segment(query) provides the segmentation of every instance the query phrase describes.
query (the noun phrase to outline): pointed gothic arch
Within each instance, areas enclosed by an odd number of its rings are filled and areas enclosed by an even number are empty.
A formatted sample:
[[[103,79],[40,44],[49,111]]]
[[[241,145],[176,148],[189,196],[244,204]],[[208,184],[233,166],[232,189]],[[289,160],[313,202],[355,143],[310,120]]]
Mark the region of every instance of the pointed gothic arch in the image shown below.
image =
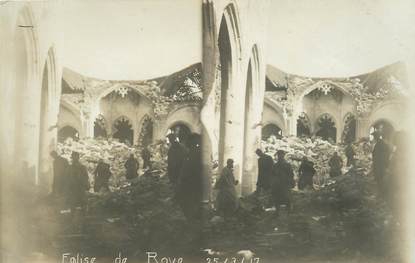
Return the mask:
[[[322,138],[324,140],[330,141],[334,143],[336,142],[337,137],[336,132],[337,134],[337,129],[335,120],[330,114],[326,113],[320,115],[316,122],[316,131],[315,135],[318,137]]]
[[[134,132],[133,128],[132,123],[128,117],[124,116],[119,116],[113,123],[113,132],[112,137],[119,140],[121,142],[126,144],[131,145],[135,142],[133,140],[134,136]]]

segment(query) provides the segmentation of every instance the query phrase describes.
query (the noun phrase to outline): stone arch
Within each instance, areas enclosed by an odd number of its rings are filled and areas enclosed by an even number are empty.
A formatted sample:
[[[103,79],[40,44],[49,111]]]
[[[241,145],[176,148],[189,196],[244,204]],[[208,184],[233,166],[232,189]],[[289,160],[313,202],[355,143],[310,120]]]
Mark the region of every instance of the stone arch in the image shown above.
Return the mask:
[[[134,131],[132,122],[128,117],[124,116],[119,116],[121,117],[116,118],[113,123],[113,132],[112,137],[119,140],[120,142],[128,144],[133,145],[134,141],[133,142],[134,136]]]
[[[67,125],[58,130],[58,141],[60,142],[64,142],[67,138],[71,137],[72,139],[77,140],[79,139],[79,131],[75,128],[71,126]]]
[[[354,114],[349,112],[350,113],[347,113],[343,119],[343,123],[342,142],[347,144],[350,143],[354,142],[356,140],[357,126],[357,120]]]
[[[55,148],[56,142],[57,132],[50,128],[55,120],[55,116],[51,116],[55,113],[56,104],[55,100],[60,101],[58,99],[58,91],[56,73],[56,60],[53,46],[49,49],[43,68],[43,72],[41,90],[40,106],[39,139],[39,150],[38,173],[38,177],[42,180],[41,184],[46,186],[50,189],[52,185],[52,180],[53,176],[50,157],[49,153]],[[36,182],[38,182],[37,178]]]
[[[322,139],[330,141],[331,139],[334,144],[337,140],[337,127],[335,118],[331,115],[327,113],[323,113],[317,118],[316,123],[316,130],[315,134],[317,137],[321,137]]]
[[[38,114],[39,110],[38,105],[32,101],[38,101],[39,81],[38,77],[39,73],[39,53],[38,34],[35,20],[31,4],[27,3],[19,10],[15,27],[14,42],[14,56],[15,60],[14,69],[15,74],[14,83],[15,88],[13,102],[14,123],[9,123],[13,128],[13,134],[11,139],[14,140],[14,147],[13,152],[16,170],[21,173],[25,173],[33,179],[34,183],[38,184],[39,146],[38,137],[39,139]]]
[[[137,143],[140,147],[144,148],[151,144],[153,142],[154,138],[154,122],[152,118],[147,114],[142,118],[142,119],[140,123],[140,132]]]
[[[216,93],[220,95],[220,104],[219,133],[218,153],[219,161],[219,165],[221,168],[227,158],[232,155],[233,148],[232,137],[233,135],[229,132],[232,128],[232,121],[234,116],[233,107],[235,107],[232,102],[234,99],[232,95],[233,89],[233,83],[237,81],[236,76],[238,75],[239,61],[241,51],[240,36],[239,21],[235,4],[231,2],[224,10],[220,23],[218,38],[219,60],[217,64],[220,65],[220,72],[216,72],[220,77],[220,85],[216,86],[221,90]]]
[[[260,105],[257,100],[260,96],[260,87],[261,87],[259,74],[259,57],[257,44],[252,46],[250,58],[248,62],[247,69],[245,96],[244,119],[244,133],[243,156],[243,165],[241,187],[242,185],[242,194],[246,194],[251,192],[254,190],[257,167],[256,157],[253,154],[260,145],[260,137],[261,133],[260,124],[259,126],[260,120],[256,119],[257,115],[255,109],[256,105]]]

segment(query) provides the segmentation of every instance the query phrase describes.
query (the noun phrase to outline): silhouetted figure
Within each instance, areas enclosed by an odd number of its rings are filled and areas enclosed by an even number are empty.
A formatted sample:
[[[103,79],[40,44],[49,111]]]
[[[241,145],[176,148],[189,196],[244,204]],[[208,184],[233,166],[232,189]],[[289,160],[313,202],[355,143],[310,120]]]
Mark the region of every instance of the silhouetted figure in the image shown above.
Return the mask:
[[[220,176],[215,185],[215,187],[218,191],[217,200],[216,198],[217,206],[217,211],[225,217],[231,216],[235,213],[239,206],[239,201],[237,195],[235,186],[239,183],[234,177],[233,173],[234,163],[233,159],[228,159],[226,167],[224,167]]]
[[[183,162],[183,166],[177,182],[177,190],[176,197],[187,219],[201,219],[201,207],[203,195],[202,178],[202,163],[200,137],[198,134],[191,134],[188,139],[188,151]]]
[[[299,178],[298,187],[301,191],[302,190],[307,187],[309,187],[313,188],[313,176],[315,175],[316,171],[314,168],[314,163],[308,160],[306,156],[304,156],[301,163],[299,167]]]
[[[270,179],[272,175],[272,171],[274,163],[272,157],[262,152],[262,150],[258,149],[257,148],[256,153],[258,157],[258,174],[257,187],[257,191],[265,190],[265,191],[270,189]]]
[[[64,191],[67,180],[67,170],[69,165],[67,160],[62,157],[58,155],[56,151],[52,151],[50,155],[53,159],[53,177],[52,194],[55,196],[60,196],[64,195]]]
[[[106,163],[101,159],[100,159],[96,168],[94,172],[94,192],[98,192],[102,189],[109,190],[108,182],[110,177],[111,177],[110,165]]]
[[[71,157],[72,159],[72,163],[67,170],[68,174],[67,193],[66,192],[68,204],[72,210],[78,207],[84,208],[86,201],[86,191],[88,191],[90,187],[88,177],[88,173],[86,167],[79,162],[79,153],[73,151]]]
[[[173,185],[176,185],[181,172],[183,167],[183,163],[186,156],[186,150],[185,146],[178,142],[177,138],[175,134],[169,134],[168,137],[170,144],[170,146],[167,155],[167,174],[170,181]]]
[[[271,192],[274,203],[276,210],[276,215],[279,216],[280,206],[284,204],[286,205],[288,210],[288,215],[291,211],[291,198],[290,193],[291,189],[295,186],[294,176],[292,166],[285,160],[284,155],[285,157],[285,152],[281,150],[277,150],[277,161],[273,167],[273,176],[272,183],[271,188],[272,186]]]
[[[150,151],[147,146],[143,148],[141,154],[143,161],[143,169],[151,168],[151,155]]]
[[[342,171],[341,170],[343,165],[343,161],[336,151],[334,152],[332,157],[330,159],[328,164],[330,169],[329,172],[330,177],[333,178],[342,175]]]
[[[347,164],[345,165],[349,166],[354,165],[355,159],[355,152],[352,144],[348,144],[345,149],[345,153],[347,160]]]
[[[373,173],[376,181],[378,185],[379,191],[380,193],[384,191],[385,190],[384,179],[389,165],[389,161],[391,153],[390,147],[386,144],[380,135],[378,131],[373,133],[374,138],[376,141],[372,154],[372,159]]]
[[[138,177],[139,162],[138,161],[134,156],[134,154],[130,154],[129,158],[127,160],[124,165],[126,169],[126,178],[129,179],[133,179],[137,177]]]

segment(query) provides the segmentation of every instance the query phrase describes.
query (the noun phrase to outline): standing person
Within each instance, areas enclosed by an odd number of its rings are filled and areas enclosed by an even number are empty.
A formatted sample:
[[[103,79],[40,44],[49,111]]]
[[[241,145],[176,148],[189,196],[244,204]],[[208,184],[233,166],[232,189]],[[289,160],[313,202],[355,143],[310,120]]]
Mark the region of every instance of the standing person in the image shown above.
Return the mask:
[[[234,163],[233,159],[228,159],[226,167],[223,168],[221,175],[215,185],[215,188],[218,189],[217,202],[217,209],[219,213],[225,217],[232,216],[238,208],[239,204],[235,186],[239,183],[234,177],[233,173]]]
[[[184,160],[180,175],[177,181],[177,190],[176,197],[186,217],[190,220],[196,220],[201,219],[201,209],[203,189],[202,184],[202,162],[200,144],[200,136],[197,134],[191,134],[188,139],[188,151]]]
[[[139,163],[137,159],[135,157],[133,153],[131,153],[129,157],[125,163],[126,173],[126,178],[129,179],[133,179],[137,177],[138,175]]]
[[[262,150],[258,149],[257,148],[256,153],[258,157],[258,173],[257,188],[257,192],[259,192],[263,190],[267,191],[270,187],[270,179],[272,175],[272,170],[274,163],[272,157],[262,152]]]
[[[272,188],[271,192],[274,203],[276,210],[276,216],[279,216],[280,206],[284,204],[286,205],[288,210],[288,215],[291,211],[291,200],[290,191],[295,185],[293,170],[291,165],[285,159],[285,152],[281,150],[277,150],[277,161],[273,167],[273,177]]]
[[[331,178],[333,178],[342,175],[342,173],[341,169],[343,165],[343,162],[337,152],[334,152],[332,157],[330,159],[328,164],[329,164],[330,169],[329,174]]]
[[[374,148],[372,152],[372,168],[375,179],[378,185],[379,192],[383,192],[384,188],[384,180],[386,173],[386,171],[389,165],[389,161],[391,153],[391,151],[388,145],[384,141],[381,136],[380,133],[375,131],[373,134],[373,136],[375,140],[375,144]]]
[[[308,160],[306,156],[304,156],[300,165],[299,170],[299,177],[298,188],[301,190],[309,186],[309,187],[313,188],[313,176],[315,175],[316,171],[314,168],[314,163]]]
[[[141,154],[143,161],[143,169],[150,168],[151,168],[151,164],[150,162],[151,158],[151,154],[149,149],[148,146],[144,146],[146,147],[143,147]]]
[[[354,145],[350,143],[346,146],[345,150],[345,154],[347,159],[347,164],[345,165],[349,166],[354,165],[355,157],[355,152],[353,146]]]
[[[168,137],[170,144],[167,155],[167,174],[170,181],[174,186],[176,186],[178,178],[179,178],[183,165],[184,160],[186,156],[186,150],[185,146],[178,142],[177,137],[175,134],[169,134]]]
[[[69,165],[67,160],[62,157],[58,155],[56,151],[52,151],[50,154],[53,159],[53,180],[52,191],[52,195],[58,197],[63,195],[64,193],[64,188],[66,184],[67,179],[66,176],[66,169],[67,171]]]
[[[109,190],[108,183],[109,179],[111,176],[110,165],[104,162],[103,159],[100,159],[96,168],[94,172],[94,192],[99,192],[102,188],[106,190]]]
[[[68,168],[67,200],[72,212],[78,207],[85,208],[86,200],[86,191],[88,191],[90,187],[88,177],[88,173],[86,167],[79,162],[79,153],[73,151],[71,156],[72,160],[72,164]]]

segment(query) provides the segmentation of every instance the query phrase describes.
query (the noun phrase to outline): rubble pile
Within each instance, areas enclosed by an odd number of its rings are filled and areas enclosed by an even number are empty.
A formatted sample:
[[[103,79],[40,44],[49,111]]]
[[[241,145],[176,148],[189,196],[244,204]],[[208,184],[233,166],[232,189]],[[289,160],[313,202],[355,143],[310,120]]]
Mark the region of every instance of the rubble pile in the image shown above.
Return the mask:
[[[146,251],[167,251],[177,249],[181,247],[185,248],[191,238],[188,230],[189,226],[180,208],[174,200],[173,195],[173,191],[167,178],[158,173],[154,173],[142,176],[133,182],[124,184],[120,188],[108,193],[101,195],[91,195],[88,201],[89,215],[97,221],[98,228],[92,227],[88,229],[91,241],[99,241],[100,248],[107,248],[111,250],[121,249],[127,253],[135,253],[142,254]]]

